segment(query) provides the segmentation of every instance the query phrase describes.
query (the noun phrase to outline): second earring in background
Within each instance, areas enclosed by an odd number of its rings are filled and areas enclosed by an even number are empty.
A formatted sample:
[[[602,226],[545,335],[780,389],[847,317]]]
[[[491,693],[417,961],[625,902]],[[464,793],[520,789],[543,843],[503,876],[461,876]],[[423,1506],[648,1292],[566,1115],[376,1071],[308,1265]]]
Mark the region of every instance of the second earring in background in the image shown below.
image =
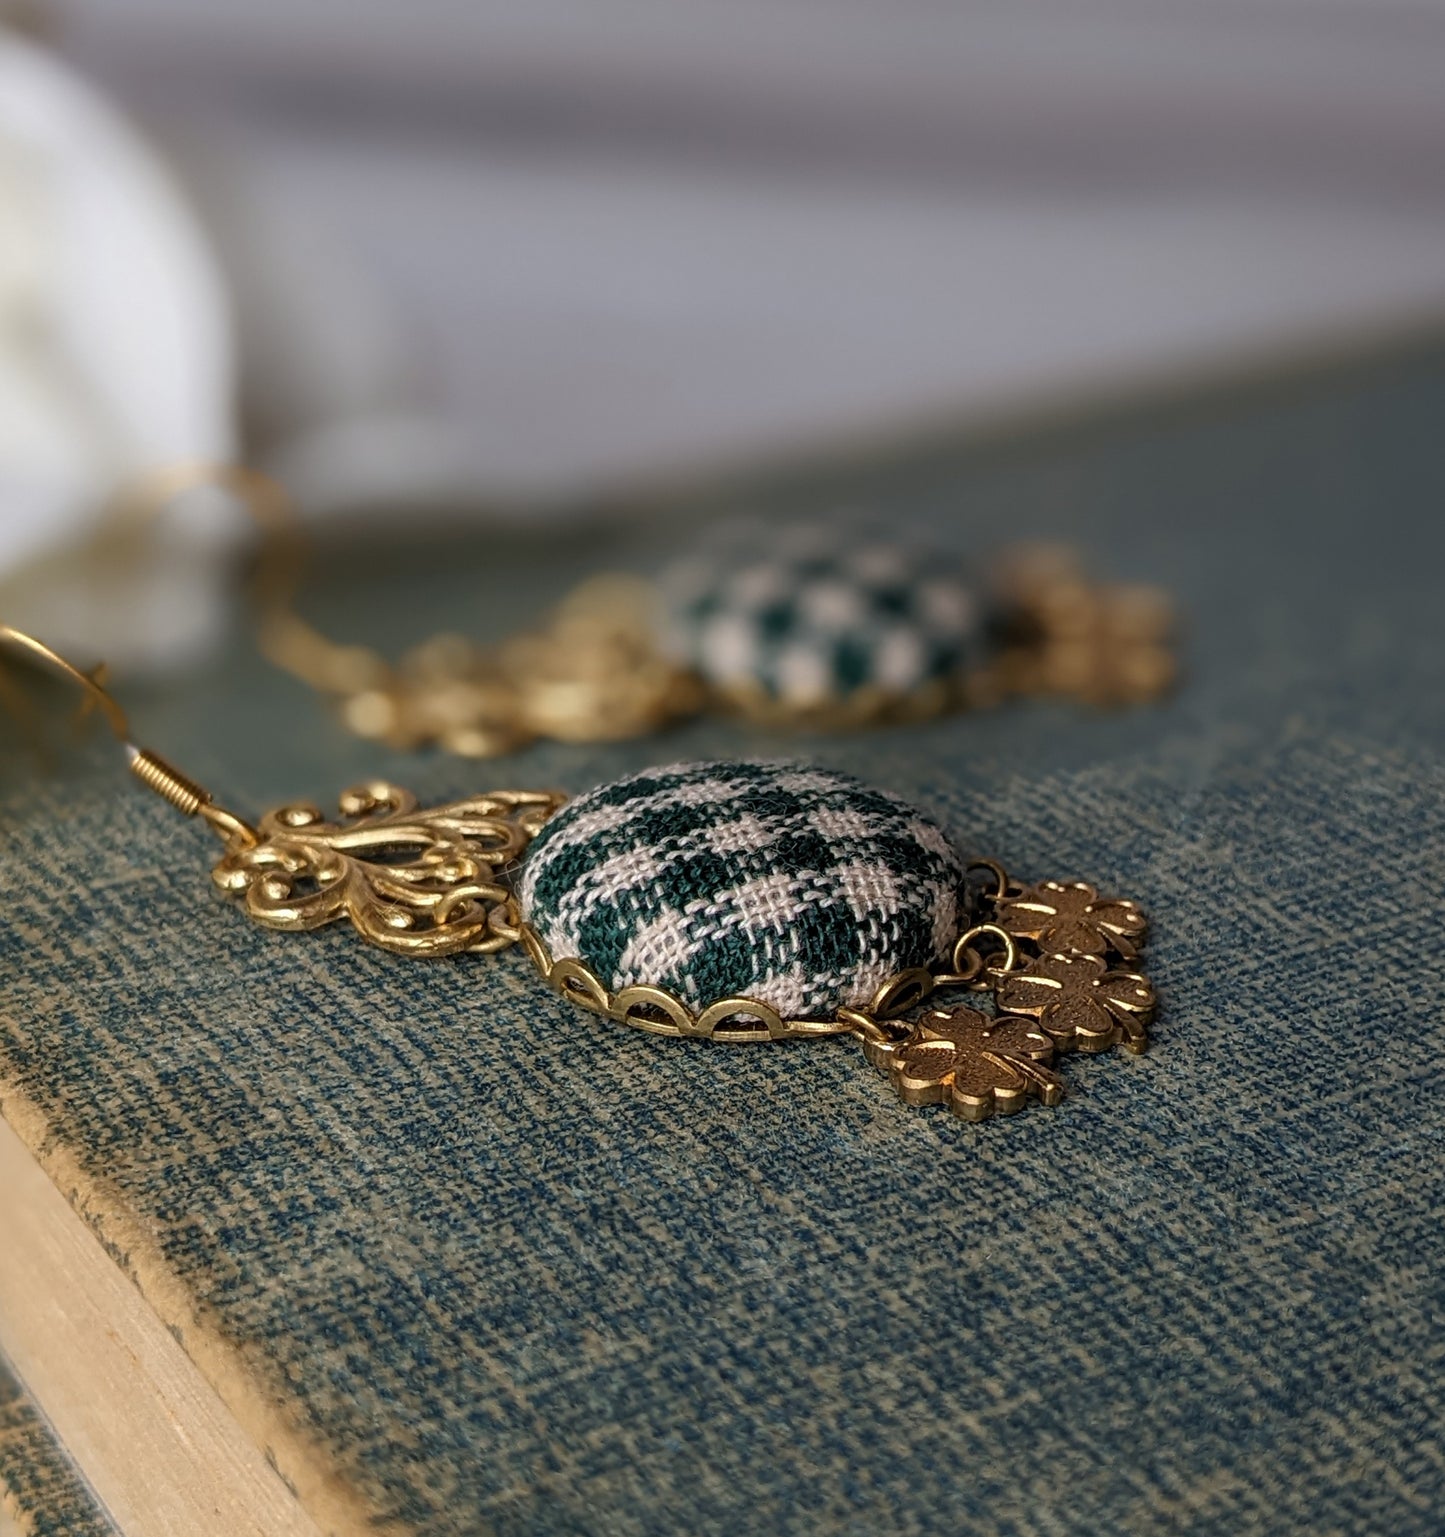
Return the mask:
[[[609,573],[585,579],[537,626],[490,646],[459,634],[439,634],[392,662],[368,647],[330,640],[297,615],[288,596],[271,606],[262,625],[263,646],[271,660],[336,701],[344,722],[357,734],[404,750],[431,746],[475,758],[503,755],[538,739],[593,743],[647,736],[688,717],[717,710],[770,726],[818,730],[862,728],[993,706],[1020,695],[1063,697],[1102,707],[1141,705],[1166,694],[1176,679],[1173,607],[1159,589],[1101,580],[1066,546],[1018,545],[976,565],[851,519],[783,525],[742,519],[715,526],[654,577]]]

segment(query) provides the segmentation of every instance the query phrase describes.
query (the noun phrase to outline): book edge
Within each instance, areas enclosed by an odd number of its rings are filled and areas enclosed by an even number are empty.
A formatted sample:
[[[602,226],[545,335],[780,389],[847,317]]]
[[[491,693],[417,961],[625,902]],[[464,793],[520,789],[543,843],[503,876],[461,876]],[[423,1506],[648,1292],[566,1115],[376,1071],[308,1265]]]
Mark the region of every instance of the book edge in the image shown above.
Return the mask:
[[[284,1412],[284,1392],[270,1386],[244,1351],[228,1342],[210,1323],[117,1190],[105,1178],[92,1175],[53,1129],[43,1111],[13,1085],[0,1079],[0,1116],[119,1272],[136,1290],[253,1444],[258,1448],[308,1516],[331,1537],[372,1537],[392,1524],[334,1468],[330,1454]]]
[[[64,1537],[121,1537],[106,1506],[75,1461],[38,1402],[5,1354],[0,1353],[0,1537],[43,1537],[43,1532],[64,1533]],[[39,1498],[62,1501],[66,1508],[57,1512],[52,1504],[37,1504]]]

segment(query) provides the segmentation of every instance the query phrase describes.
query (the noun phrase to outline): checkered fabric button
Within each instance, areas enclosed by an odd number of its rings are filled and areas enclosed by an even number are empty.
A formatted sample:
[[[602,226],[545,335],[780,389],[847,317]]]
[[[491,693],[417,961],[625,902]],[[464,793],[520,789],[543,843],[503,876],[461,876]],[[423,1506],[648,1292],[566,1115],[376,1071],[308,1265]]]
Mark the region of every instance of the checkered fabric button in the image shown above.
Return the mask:
[[[545,825],[526,855],[520,888],[521,912],[556,959],[579,959],[612,991],[641,983],[664,987],[696,1009],[730,996],[752,997],[793,1018],[830,1018],[839,1005],[862,1006],[894,972],[943,960],[957,931],[964,862],[941,827],[908,803],[837,772],[788,762],[703,762],[650,770],[590,791],[571,802]]]
[[[903,699],[933,682],[958,675],[970,659],[982,629],[982,605],[966,581],[937,569],[937,561],[901,546],[873,541],[853,542],[834,533],[807,527],[763,536],[750,556],[735,548],[709,551],[664,573],[662,588],[667,609],[668,647],[675,658],[723,693],[760,696],[791,708],[808,709],[847,699],[865,688]]]

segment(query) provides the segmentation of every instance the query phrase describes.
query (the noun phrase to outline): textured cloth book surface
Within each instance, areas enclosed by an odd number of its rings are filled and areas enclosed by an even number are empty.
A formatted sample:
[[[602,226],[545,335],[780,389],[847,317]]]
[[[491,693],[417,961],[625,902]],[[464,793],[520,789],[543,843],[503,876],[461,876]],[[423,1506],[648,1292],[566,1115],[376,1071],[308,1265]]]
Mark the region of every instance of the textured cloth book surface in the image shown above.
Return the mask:
[[[496,765],[388,754],[347,739],[302,692],[241,654],[196,682],[134,700],[137,731],[241,809],[312,798],[381,772],[436,800],[506,782],[580,790],[626,770],[687,757],[789,753],[843,769],[927,806],[967,845],[1027,876],[1078,875],[1145,904],[1162,1011],[1145,1057],[1067,1060],[1065,1105],[979,1125],[899,1104],[849,1041],[742,1047],[656,1039],[593,1019],[547,993],[519,955],[413,964],[361,946],[349,931],[277,936],[209,896],[204,833],[134,787],[98,739],[44,776],[19,748],[0,761],[0,1105],[13,1125],[325,1529],[429,1533],[1434,1532],[1445,1493],[1445,1242],[1441,1231],[1445,842],[1445,560],[1444,355],[1010,447],[935,449],[908,462],[755,490],[764,512],[875,505],[962,552],[1013,537],[1068,532],[1117,573],[1162,580],[1188,613],[1188,678],[1167,706],[1111,718],[1038,703],[866,736],[788,739],[717,721],[615,748],[538,750]],[[482,610],[486,567],[431,551],[317,597],[368,639]],[[504,599],[521,611],[558,591],[521,557]]]

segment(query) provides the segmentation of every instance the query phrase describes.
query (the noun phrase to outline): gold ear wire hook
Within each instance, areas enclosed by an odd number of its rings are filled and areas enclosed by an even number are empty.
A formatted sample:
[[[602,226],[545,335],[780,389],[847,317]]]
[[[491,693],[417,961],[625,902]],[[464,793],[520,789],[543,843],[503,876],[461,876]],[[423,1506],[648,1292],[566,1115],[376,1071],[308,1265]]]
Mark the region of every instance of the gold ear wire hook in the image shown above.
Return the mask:
[[[120,703],[103,687],[106,674],[104,663],[88,672],[81,670],[38,639],[11,626],[0,624],[0,642],[8,643],[35,656],[81,687],[84,695],[83,713],[98,708],[125,751],[131,772],[150,789],[186,816],[200,815],[229,846],[252,847],[258,840],[256,831],[234,814],[215,804],[209,791],[150,749],[138,747],[131,739],[128,717]]]
[[[84,710],[99,708],[106,718],[118,740],[124,744],[129,743],[129,723],[122,706],[103,687],[104,670],[102,665],[90,673],[82,671],[36,638],[11,626],[0,624],[0,641],[8,642],[36,656],[80,686],[85,696]]]
[[[381,656],[367,647],[331,641],[294,610],[305,560],[305,545],[290,497],[279,482],[253,469],[221,462],[185,461],[162,466],[130,481],[113,500],[113,528],[139,527],[151,521],[180,497],[203,488],[219,489],[236,499],[264,533],[252,589],[259,612],[259,645],[268,659],[316,689],[345,697],[383,684],[391,671]]]

